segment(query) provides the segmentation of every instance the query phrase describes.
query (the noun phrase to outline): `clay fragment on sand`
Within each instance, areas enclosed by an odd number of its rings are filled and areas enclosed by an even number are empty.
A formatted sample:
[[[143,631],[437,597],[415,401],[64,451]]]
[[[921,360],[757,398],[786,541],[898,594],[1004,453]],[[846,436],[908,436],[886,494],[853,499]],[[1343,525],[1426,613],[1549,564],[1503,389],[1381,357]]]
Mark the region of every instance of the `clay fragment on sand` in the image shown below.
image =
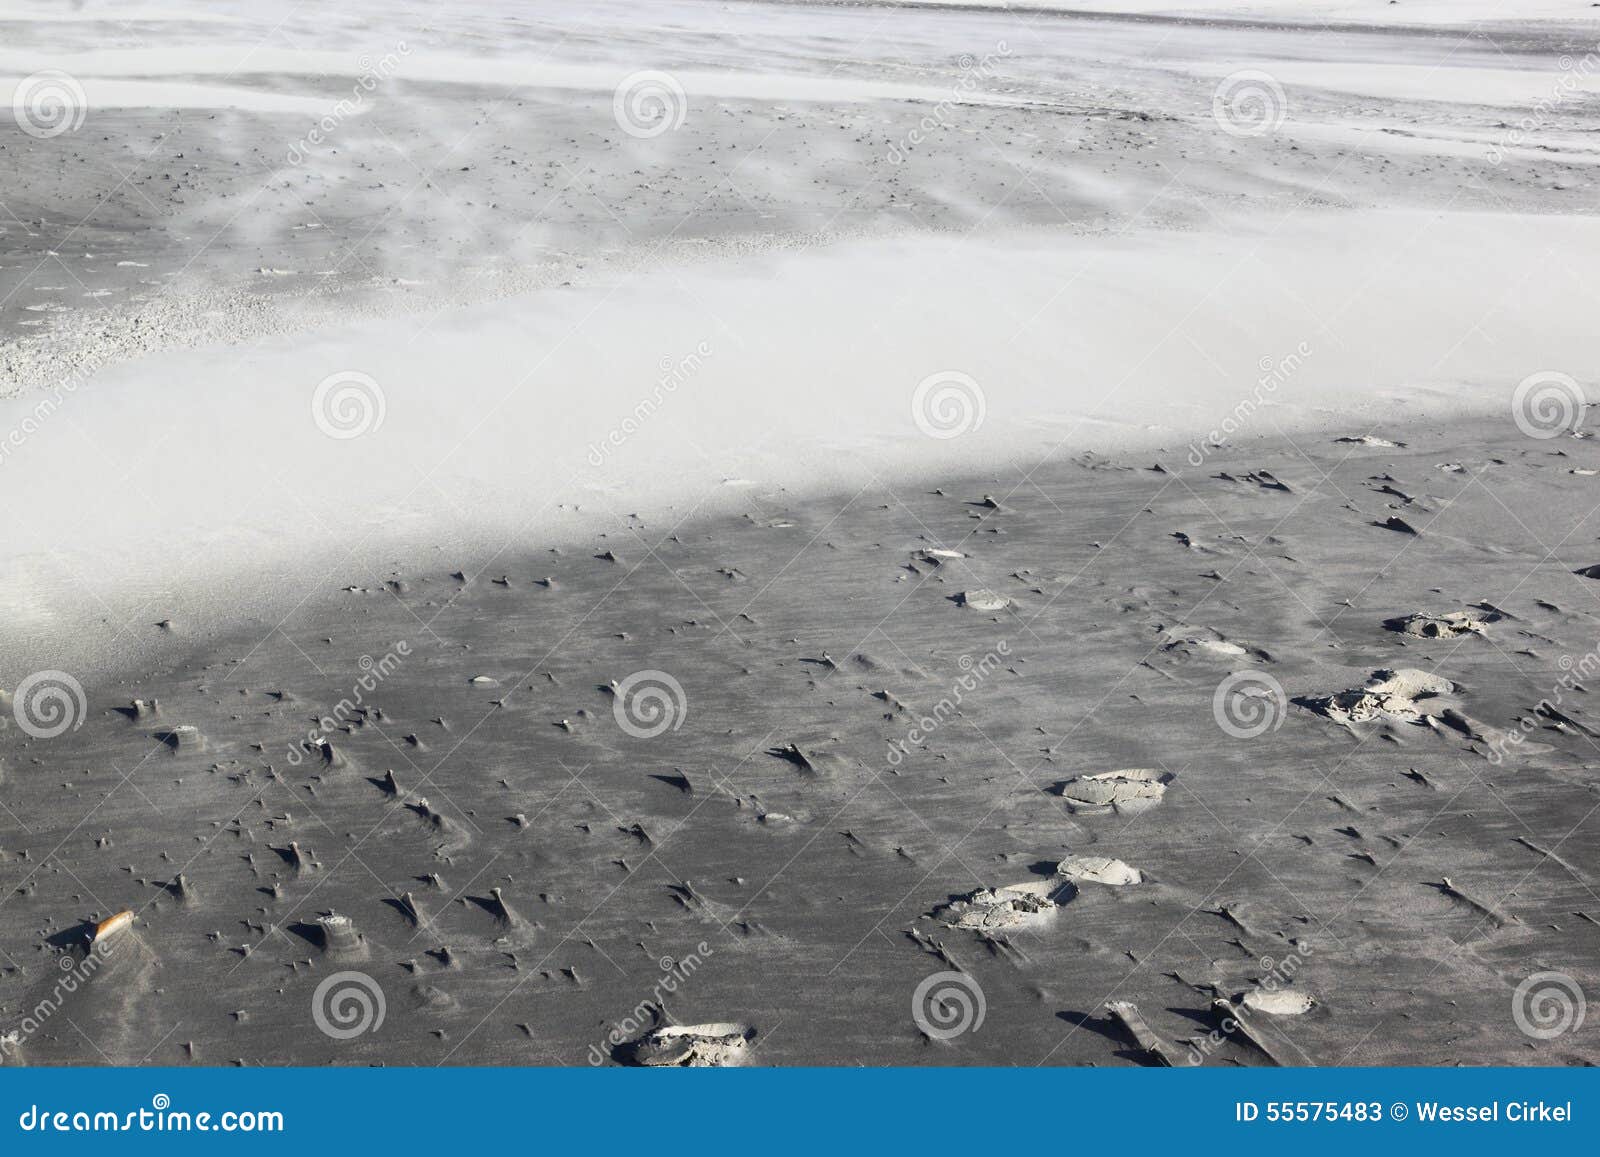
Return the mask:
[[[1219,632],[1206,628],[1183,627],[1165,632],[1169,640],[1162,648],[1167,651],[1213,658],[1238,658],[1249,653],[1247,648],[1224,638]]]
[[[1139,870],[1118,859],[1098,856],[1073,856],[1060,862],[1056,869],[1056,875],[1076,881],[1087,881],[1114,886],[1136,885],[1143,882],[1143,875]]]
[[[1149,768],[1130,768],[1076,777],[1059,783],[1055,788],[1073,810],[1088,809],[1113,809],[1126,810],[1150,806],[1161,800],[1172,777],[1169,773]]]
[[[1466,611],[1455,611],[1436,614],[1419,612],[1386,620],[1383,626],[1392,631],[1413,637],[1426,638],[1456,638],[1470,633],[1482,635],[1490,622],[1496,621],[1500,616],[1489,613],[1481,617]]]
[[[1044,922],[1065,902],[1077,893],[1075,885],[1057,880],[1041,880],[978,890],[935,909],[931,916],[949,927],[991,932],[1031,926]]]
[[[912,552],[912,557],[914,561],[928,564],[937,567],[952,561],[962,559],[966,557],[962,552],[943,548],[922,548]]]
[[[1381,669],[1374,672],[1364,687],[1340,692],[1327,696],[1297,698],[1296,703],[1339,723],[1365,722],[1384,717],[1413,722],[1421,721],[1425,713],[1418,701],[1452,693],[1458,688],[1449,680],[1418,669]]]
[[[1158,1067],[1173,1067],[1173,1060],[1156,1034],[1151,1030],[1134,1003],[1127,1001],[1111,1001],[1104,1006],[1110,1015],[1119,1022],[1130,1039],[1152,1064]]]
[[[1390,440],[1370,434],[1364,434],[1359,436],[1344,436],[1333,439],[1335,443],[1360,445],[1375,448],[1397,448],[1405,446],[1405,443]]]
[[[1185,642],[1199,650],[1226,657],[1237,657],[1246,654],[1245,648],[1225,640],[1186,640]]]
[[[1301,1015],[1311,1010],[1317,1003],[1315,998],[1303,992],[1292,989],[1254,989],[1245,993],[1242,999],[1243,1005],[1253,1010],[1276,1016]]]
[[[980,588],[960,593],[958,597],[961,605],[983,612],[998,612],[1011,605],[1011,601],[1006,597],[986,588]]]
[[[719,1022],[689,1026],[663,1025],[651,1030],[638,1040],[617,1048],[617,1058],[626,1064],[649,1067],[727,1067],[741,1064],[747,1059],[749,1046],[756,1032],[751,1026],[733,1022]]]

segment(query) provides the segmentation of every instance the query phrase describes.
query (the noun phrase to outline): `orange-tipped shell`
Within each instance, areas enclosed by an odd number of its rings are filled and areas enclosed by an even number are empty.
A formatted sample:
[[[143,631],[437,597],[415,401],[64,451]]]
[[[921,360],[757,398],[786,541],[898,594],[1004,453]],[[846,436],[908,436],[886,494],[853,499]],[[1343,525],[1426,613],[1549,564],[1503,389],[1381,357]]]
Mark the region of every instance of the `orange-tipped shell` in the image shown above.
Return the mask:
[[[99,941],[131,926],[135,915],[129,910],[124,910],[97,924],[94,933],[94,940]]]

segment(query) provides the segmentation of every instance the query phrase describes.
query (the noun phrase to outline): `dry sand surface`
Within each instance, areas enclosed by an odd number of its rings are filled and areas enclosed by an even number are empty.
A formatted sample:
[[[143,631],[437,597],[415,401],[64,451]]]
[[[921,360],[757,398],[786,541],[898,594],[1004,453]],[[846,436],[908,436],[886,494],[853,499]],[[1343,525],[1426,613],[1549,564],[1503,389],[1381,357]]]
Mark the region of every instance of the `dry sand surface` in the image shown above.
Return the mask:
[[[1173,1064],[1569,1063],[1594,1058],[1581,1039],[1531,1040],[1511,1017],[1511,993],[1528,972],[1557,966],[1591,987],[1597,935],[1596,722],[1578,682],[1598,668],[1594,580],[1573,572],[1597,558],[1593,444],[1510,441],[1498,428],[1415,428],[1405,448],[1323,440],[1188,463],[1082,459],[1043,470],[799,503],[752,493],[739,517],[630,525],[567,551],[509,551],[485,571],[463,556],[310,600],[283,630],[252,623],[199,648],[173,637],[156,665],[94,686],[81,728],[9,747],[6,772],[8,890],[0,930],[11,1014],[33,1007],[86,922],[134,909],[128,952],[24,1045],[29,1062],[628,1063],[662,1002],[674,1025],[737,1024],[758,1063],[1151,1064],[1107,1002],[1129,1001]],[[348,1041],[316,1031],[319,985],[354,970],[383,994],[383,1025]],[[1336,720],[1321,699],[1364,686],[1375,671],[1408,672],[1409,688]],[[982,1025],[945,1041],[937,1035],[962,996],[982,1001]],[[1214,1001],[1265,1003],[1227,1034]],[[943,998],[914,1020],[913,992],[940,972]],[[318,923],[332,911],[354,925],[343,948]],[[1479,624],[1436,637],[1413,614]]]
[[[1600,460],[1587,410],[1598,378],[1600,9],[1549,2],[1017,4],[596,3],[301,8],[274,2],[0,9],[0,379],[0,1062],[7,1064],[1592,1064],[1600,1054],[1582,999],[1600,983],[1600,724],[1586,702],[1600,669]]]

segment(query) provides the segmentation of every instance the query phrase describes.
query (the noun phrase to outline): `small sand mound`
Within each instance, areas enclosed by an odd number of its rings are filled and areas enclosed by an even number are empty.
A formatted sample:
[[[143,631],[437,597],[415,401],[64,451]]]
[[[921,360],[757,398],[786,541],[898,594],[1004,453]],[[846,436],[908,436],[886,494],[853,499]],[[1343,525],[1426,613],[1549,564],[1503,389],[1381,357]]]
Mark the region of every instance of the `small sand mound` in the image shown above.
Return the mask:
[[[1465,611],[1456,611],[1437,615],[1420,612],[1387,620],[1383,624],[1386,629],[1412,637],[1425,638],[1454,638],[1469,634],[1483,634],[1489,623],[1497,620],[1499,616],[1487,615],[1481,618]]]
[[[929,674],[913,663],[896,663],[886,660],[879,656],[863,651],[853,652],[847,659],[846,663],[858,670],[875,676],[893,676],[921,681],[925,681],[930,678]]]
[[[1131,768],[1072,778],[1057,784],[1054,790],[1065,799],[1072,810],[1107,809],[1128,810],[1149,806],[1160,801],[1173,777],[1157,769]]]
[[[747,1059],[749,1045],[756,1035],[752,1027],[734,1021],[687,1026],[664,1025],[651,1030],[638,1040],[619,1047],[616,1056],[625,1064],[648,1067],[727,1067],[741,1064]]]
[[[961,605],[982,612],[998,612],[1010,606],[1011,600],[985,587],[963,592],[956,597]]]
[[[1290,989],[1267,990],[1255,989],[1244,994],[1242,1002],[1247,1008],[1272,1015],[1288,1016],[1305,1014],[1316,1005],[1316,1000],[1308,994]]]
[[[316,923],[320,936],[322,949],[333,957],[343,959],[356,959],[366,956],[365,943],[350,917],[330,911],[318,917]]]
[[[1269,471],[1248,471],[1240,476],[1223,470],[1214,476],[1217,480],[1245,484],[1252,484],[1264,489],[1288,493],[1292,492],[1290,488]]]
[[[154,738],[166,745],[173,753],[187,753],[205,750],[205,740],[198,728],[190,725],[179,725],[154,733]]]
[[[310,758],[312,762],[324,768],[340,768],[347,765],[347,761],[341,752],[334,748],[333,744],[323,736],[300,742],[298,750]],[[293,757],[291,752],[291,762],[298,764],[302,760]]]
[[[314,872],[320,866],[314,854],[308,849],[302,847],[298,841],[292,840],[284,847],[276,847],[272,849],[295,874],[302,875]]]
[[[788,763],[805,776],[823,776],[840,772],[849,765],[845,758],[804,740],[767,748],[767,755]]]
[[[1056,875],[1076,881],[1089,881],[1114,886],[1136,885],[1144,882],[1142,873],[1124,862],[1113,858],[1094,856],[1074,856],[1062,861],[1057,867]]]
[[[935,909],[931,916],[949,927],[991,932],[1031,926],[1044,922],[1064,903],[1076,894],[1076,886],[1056,880],[1041,880],[979,890]]]
[[[459,1003],[454,996],[438,986],[430,984],[420,984],[412,987],[408,994],[411,1003],[414,1008],[422,1011],[444,1013],[452,1012],[459,1007]]]
[[[491,916],[498,927],[504,931],[525,928],[525,921],[506,900],[500,887],[492,887],[487,897],[471,897],[470,899]]]
[[[439,838],[433,854],[438,858],[447,859],[449,855],[467,846],[470,840],[464,830],[438,810],[434,809],[426,797],[417,797],[403,806],[418,818]]]
[[[1381,669],[1374,672],[1364,688],[1339,692],[1329,696],[1296,698],[1296,703],[1339,723],[1365,722],[1384,717],[1416,722],[1425,715],[1418,701],[1454,692],[1457,688],[1451,681],[1418,669]]]
[[[1391,516],[1381,521],[1375,520],[1372,525],[1411,536],[1420,536],[1421,532],[1407,521],[1397,516]]]

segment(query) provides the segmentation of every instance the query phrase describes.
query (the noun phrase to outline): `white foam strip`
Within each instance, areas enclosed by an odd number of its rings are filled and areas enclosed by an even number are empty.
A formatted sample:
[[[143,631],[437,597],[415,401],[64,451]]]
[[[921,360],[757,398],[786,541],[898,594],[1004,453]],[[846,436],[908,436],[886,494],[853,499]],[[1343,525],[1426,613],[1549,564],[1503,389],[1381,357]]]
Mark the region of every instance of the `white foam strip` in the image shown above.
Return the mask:
[[[556,62],[529,56],[472,56],[403,49],[398,42],[384,52],[295,50],[258,46],[216,44],[49,54],[0,49],[0,74],[23,75],[46,70],[61,71],[82,81],[88,78],[243,77],[265,75],[359,78],[382,66],[384,76],[403,81],[512,88],[611,92],[634,71],[661,66],[642,59],[632,65]],[[972,86],[931,86],[879,81],[839,74],[815,75],[666,69],[691,97],[755,100],[859,102],[883,100],[999,105],[1018,105],[1015,99],[987,94]]]
[[[83,94],[83,110],[106,109],[234,109],[275,114],[321,116],[333,105],[333,99],[276,93],[237,86],[187,83],[177,81],[106,79],[90,77],[77,82]],[[0,75],[0,108],[8,108],[14,104],[17,90],[24,77]]]

